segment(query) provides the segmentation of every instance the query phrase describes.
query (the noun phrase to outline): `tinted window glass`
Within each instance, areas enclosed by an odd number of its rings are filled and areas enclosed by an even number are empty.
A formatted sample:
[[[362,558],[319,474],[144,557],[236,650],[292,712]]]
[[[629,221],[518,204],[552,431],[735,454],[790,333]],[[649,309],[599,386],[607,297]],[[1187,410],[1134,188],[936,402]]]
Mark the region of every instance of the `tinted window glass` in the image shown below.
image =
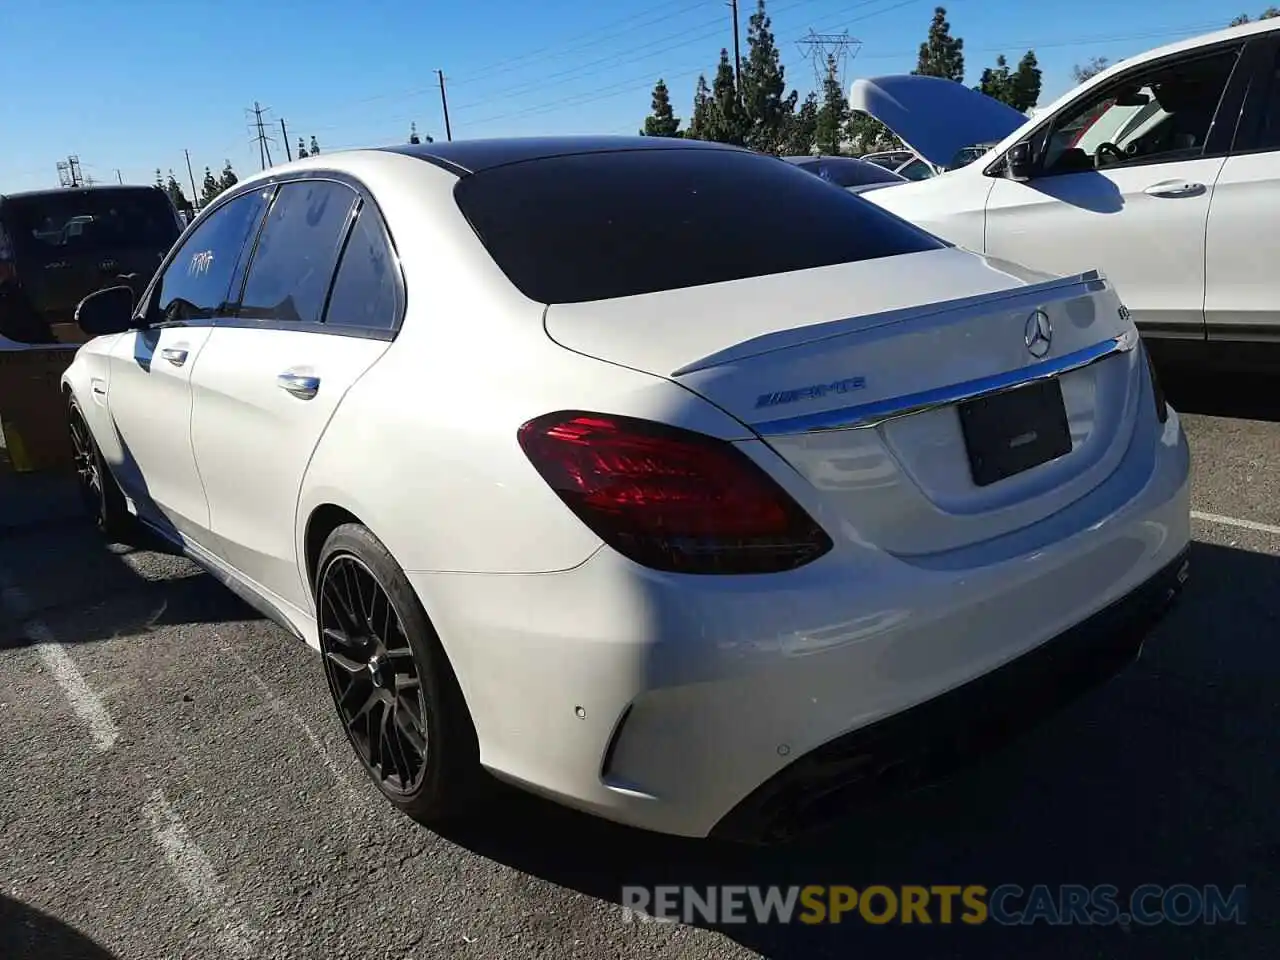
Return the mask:
[[[939,248],[943,242],[847,192],[832,192],[830,185],[789,163],[747,152],[694,148],[632,151],[551,158],[494,168],[461,179],[455,189],[456,200],[496,263],[526,296],[541,303],[583,302],[714,283]]]
[[[325,318],[326,322],[337,325],[383,330],[392,330],[398,318],[397,288],[394,277],[394,260],[385,239],[380,218],[372,208],[366,206],[360,211],[340,263]]]
[[[877,165],[850,158],[835,158],[822,161],[820,176],[837,185],[843,187],[861,186],[876,183],[894,183],[901,182],[902,178],[891,171]]]
[[[341,244],[357,194],[349,188],[331,181],[301,181],[282,185],[265,221],[248,273],[239,314],[244,317],[294,322],[320,322]]]
[[[170,321],[204,319],[226,312],[229,291],[248,239],[253,235],[262,217],[270,190],[249,193],[230,201],[215,211],[187,238],[166,269],[156,287],[153,302],[161,319]]]
[[[1272,150],[1280,148],[1280,54],[1272,65],[1266,80],[1264,107],[1260,117],[1255,143],[1251,145],[1254,149],[1263,149]]]
[[[1201,157],[1218,106],[1238,58],[1238,48],[1188,61],[1156,64],[1146,71],[1101,89],[1069,109],[1053,122],[1042,162],[1046,174],[1061,174],[1100,169],[1126,163],[1166,162]]]
[[[178,239],[180,231],[175,211],[162,191],[146,188],[126,188],[77,191],[14,197],[7,200],[5,212],[13,242],[20,254],[61,257],[82,253],[91,255],[131,248],[166,250]]]

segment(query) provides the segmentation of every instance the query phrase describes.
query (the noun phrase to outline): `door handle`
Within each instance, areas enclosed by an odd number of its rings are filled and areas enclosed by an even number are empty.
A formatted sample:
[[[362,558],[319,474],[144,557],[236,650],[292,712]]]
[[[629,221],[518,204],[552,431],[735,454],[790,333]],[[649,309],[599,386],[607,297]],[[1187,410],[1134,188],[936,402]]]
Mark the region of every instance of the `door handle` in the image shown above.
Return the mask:
[[[188,356],[188,351],[184,348],[175,347],[171,348],[163,348],[161,351],[162,358],[176,366],[182,366],[185,362]]]
[[[313,376],[300,374],[288,371],[277,375],[277,386],[299,399],[311,399],[317,395],[320,385],[320,378]]]
[[[1204,183],[1176,180],[1157,182],[1146,188],[1145,193],[1153,197],[1174,198],[1200,195],[1204,193],[1206,189]]]

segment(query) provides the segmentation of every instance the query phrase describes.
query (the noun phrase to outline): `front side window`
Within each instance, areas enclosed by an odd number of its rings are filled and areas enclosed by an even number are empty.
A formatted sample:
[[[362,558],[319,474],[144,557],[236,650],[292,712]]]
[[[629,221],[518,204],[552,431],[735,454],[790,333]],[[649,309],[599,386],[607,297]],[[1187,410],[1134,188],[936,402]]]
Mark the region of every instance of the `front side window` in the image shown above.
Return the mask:
[[[357,196],[353,190],[340,183],[319,180],[290,182],[282,185],[263,226],[247,275],[238,315],[251,319],[314,323],[320,322],[342,243]]]
[[[234,295],[230,290],[247,242],[253,236],[263,215],[270,189],[255,191],[233,199],[215,211],[187,237],[158,281],[152,301],[155,318],[159,323],[208,319],[226,312]]]
[[[1202,156],[1217,108],[1239,56],[1238,48],[1190,60],[1152,65],[1150,69],[1104,87],[1067,110],[1051,124],[1043,150],[1042,169],[1048,175],[1103,169],[1120,165],[1193,159]]]
[[[394,276],[395,263],[377,212],[366,204],[360,211],[342,256],[330,296],[325,322],[332,325],[374,330],[389,331],[395,327],[399,314],[398,287]]]

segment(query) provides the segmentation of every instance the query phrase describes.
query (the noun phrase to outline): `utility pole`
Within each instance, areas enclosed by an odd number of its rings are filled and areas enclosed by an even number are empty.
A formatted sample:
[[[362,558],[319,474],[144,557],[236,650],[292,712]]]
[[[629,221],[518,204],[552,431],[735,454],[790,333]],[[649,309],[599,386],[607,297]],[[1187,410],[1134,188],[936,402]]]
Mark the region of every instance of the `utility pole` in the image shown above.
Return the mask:
[[[121,171],[117,168],[115,171],[117,175],[117,179],[119,184],[123,185],[123,181]]]
[[[452,142],[451,128],[447,102],[447,97],[445,85],[445,77],[442,70],[436,70],[439,80],[443,114],[446,130],[447,141]]]
[[[292,157],[286,125],[283,116],[280,120],[280,125],[282,132],[282,136],[286,151],[287,158],[291,162],[293,158]]]
[[[733,36],[735,67],[735,92],[741,104],[741,79],[740,74],[741,68],[739,24],[738,0],[728,0],[727,5],[731,8],[733,21]]]
[[[184,155],[186,160],[186,164],[188,168],[189,178],[192,190],[192,202],[198,209],[199,201],[199,195],[197,191],[189,155],[189,150],[184,148]]]

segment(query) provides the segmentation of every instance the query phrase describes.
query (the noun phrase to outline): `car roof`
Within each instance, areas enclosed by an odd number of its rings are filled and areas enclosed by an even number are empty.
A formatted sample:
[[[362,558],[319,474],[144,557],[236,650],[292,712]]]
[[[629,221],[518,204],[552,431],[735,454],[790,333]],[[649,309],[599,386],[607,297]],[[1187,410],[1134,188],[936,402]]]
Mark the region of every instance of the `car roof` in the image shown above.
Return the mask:
[[[645,151],[679,149],[699,149],[744,152],[741,148],[706,141],[678,138],[627,136],[565,136],[555,137],[504,138],[464,140],[443,143],[407,144],[373,148],[378,151],[402,154],[449,168],[462,176],[509,164],[567,156],[628,151]]]

